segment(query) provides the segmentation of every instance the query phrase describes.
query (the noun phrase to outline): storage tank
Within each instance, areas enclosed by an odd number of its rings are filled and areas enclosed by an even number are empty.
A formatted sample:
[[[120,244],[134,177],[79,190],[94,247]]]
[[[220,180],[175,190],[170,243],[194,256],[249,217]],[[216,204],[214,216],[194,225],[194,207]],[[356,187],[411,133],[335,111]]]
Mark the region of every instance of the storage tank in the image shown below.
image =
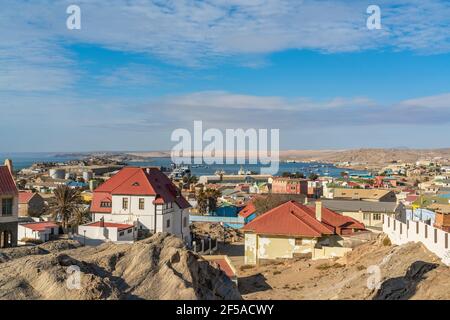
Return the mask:
[[[65,175],[65,179],[68,180],[75,180],[76,178],[76,174],[74,173],[66,173]]]
[[[93,178],[93,173],[90,171],[84,171],[82,175],[83,178],[85,182],[87,182]]]
[[[53,179],[64,179],[65,177],[65,170],[63,169],[50,169],[49,172],[49,176]]]
[[[90,180],[89,183],[89,187],[90,191],[93,191],[98,187],[99,183],[97,180]]]

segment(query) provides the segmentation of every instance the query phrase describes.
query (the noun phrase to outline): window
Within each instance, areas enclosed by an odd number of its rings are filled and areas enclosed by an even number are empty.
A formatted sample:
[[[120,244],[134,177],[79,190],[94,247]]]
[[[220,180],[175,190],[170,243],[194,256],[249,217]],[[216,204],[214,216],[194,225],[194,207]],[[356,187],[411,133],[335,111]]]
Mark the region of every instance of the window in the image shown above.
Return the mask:
[[[170,228],[170,220],[169,218],[166,222],[166,228]]]
[[[380,213],[376,213],[374,214],[373,215],[373,220],[375,220],[380,221],[382,217]]]
[[[13,213],[13,199],[11,198],[5,198],[7,199],[2,199],[2,215],[5,216],[11,216]]]
[[[124,210],[128,209],[128,198],[123,198],[122,205],[122,209]]]
[[[448,247],[448,233],[445,233],[445,249],[449,248]]]
[[[100,206],[104,208],[112,207],[111,206],[111,202],[108,202],[104,201],[106,202],[101,202]]]
[[[184,217],[183,220],[183,227],[187,227],[187,217]]]
[[[370,220],[370,213],[363,213],[363,219],[366,220]]]
[[[434,229],[434,243],[437,243],[437,229]]]
[[[129,229],[128,229],[127,233],[130,233],[134,230],[131,228]]]
[[[140,210],[144,210],[145,207],[144,202],[145,199],[143,198],[139,198],[139,208]]]
[[[119,236],[124,236],[124,232],[123,231],[119,233]]]
[[[295,241],[295,245],[297,246],[301,246],[302,244],[302,238],[296,238]]]

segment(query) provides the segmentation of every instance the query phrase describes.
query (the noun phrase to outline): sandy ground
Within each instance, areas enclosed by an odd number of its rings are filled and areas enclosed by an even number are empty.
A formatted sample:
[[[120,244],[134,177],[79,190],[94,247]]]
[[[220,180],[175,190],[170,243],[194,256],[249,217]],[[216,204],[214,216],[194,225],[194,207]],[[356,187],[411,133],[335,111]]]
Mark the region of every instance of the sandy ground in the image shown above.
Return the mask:
[[[438,258],[421,245],[412,243],[402,246],[383,245],[379,240],[363,245],[357,248],[345,258],[313,261],[307,258],[274,261],[258,266],[245,266],[242,255],[244,248],[243,243],[237,243],[221,248],[221,253],[228,254],[238,270],[239,284],[239,289],[243,298],[251,300],[268,299],[312,300],[323,299],[373,299],[381,295],[387,299],[396,297],[402,299],[450,299],[450,268],[441,264]],[[434,269],[428,272],[422,277],[409,278],[406,274],[410,270],[416,271],[420,266],[416,265],[422,261],[427,266]],[[375,277],[368,272],[374,265],[380,269],[380,288],[368,288],[368,282]]]

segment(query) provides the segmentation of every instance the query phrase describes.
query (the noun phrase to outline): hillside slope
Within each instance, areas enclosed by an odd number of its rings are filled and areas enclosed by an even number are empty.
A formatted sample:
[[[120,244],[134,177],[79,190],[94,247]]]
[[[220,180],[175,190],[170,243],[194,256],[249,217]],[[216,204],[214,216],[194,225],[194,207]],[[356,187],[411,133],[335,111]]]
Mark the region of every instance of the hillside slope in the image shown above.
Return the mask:
[[[241,269],[240,289],[244,299],[315,299],[359,299],[381,299],[385,300],[404,299],[450,299],[450,268],[440,263],[440,260],[420,243],[409,243],[401,246],[385,245],[382,238],[356,248],[345,257],[335,260],[320,260],[300,259],[273,263],[259,267]],[[373,270],[379,270],[379,289],[367,285],[376,277]]]
[[[202,260],[196,255],[186,249],[180,239],[166,234],[155,234],[151,238],[132,244],[117,245],[112,243],[104,244],[98,247],[84,247],[60,251],[59,245],[53,245],[53,252],[50,248],[39,250],[34,250],[32,255],[12,254],[12,249],[3,253],[3,263],[0,263],[0,299],[143,299],[240,299],[240,295],[236,287],[224,273],[210,266],[208,262]],[[67,284],[69,266],[76,266],[80,268],[81,274],[80,279],[81,285],[79,289],[71,289]],[[24,251],[23,247],[15,249]]]

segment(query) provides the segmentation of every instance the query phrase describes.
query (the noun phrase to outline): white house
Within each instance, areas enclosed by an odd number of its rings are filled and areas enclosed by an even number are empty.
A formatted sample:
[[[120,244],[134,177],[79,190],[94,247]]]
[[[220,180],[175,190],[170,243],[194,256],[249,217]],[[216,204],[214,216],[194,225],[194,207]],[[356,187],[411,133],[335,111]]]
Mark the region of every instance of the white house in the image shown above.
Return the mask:
[[[22,223],[18,225],[18,240],[20,241],[25,238],[32,239],[40,240],[44,242],[51,240],[52,236],[59,234],[59,226],[52,222],[34,222],[30,223]]]
[[[111,242],[126,243],[133,242],[137,237],[137,227],[133,224],[124,224],[100,221],[78,226],[78,235],[75,236],[75,239],[84,244],[89,245],[97,245],[106,242],[113,241]]]
[[[189,214],[190,203],[181,195],[179,190],[166,175],[156,168],[125,167],[96,189],[93,193],[91,208],[92,218],[95,223],[100,221],[131,225],[136,225],[138,234],[142,233],[165,232],[173,234],[183,239],[186,243],[190,243]]]

